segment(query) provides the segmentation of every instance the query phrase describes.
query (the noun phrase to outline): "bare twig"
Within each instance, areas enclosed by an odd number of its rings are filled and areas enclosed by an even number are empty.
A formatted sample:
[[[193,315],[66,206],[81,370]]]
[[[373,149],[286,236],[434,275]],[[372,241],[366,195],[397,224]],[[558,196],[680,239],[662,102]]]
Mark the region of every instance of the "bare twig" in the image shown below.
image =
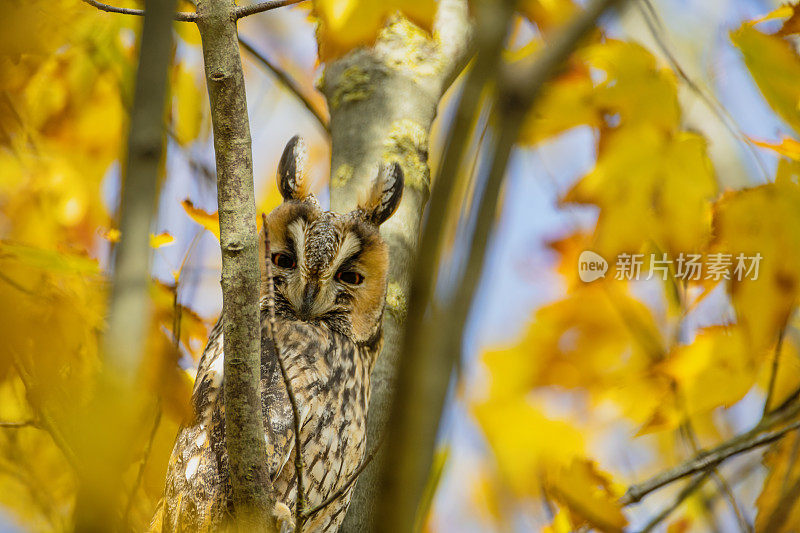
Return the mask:
[[[710,472],[703,472],[692,479],[678,494],[672,502],[648,522],[640,531],[640,533],[648,533],[653,530],[673,512],[690,496],[703,485],[710,475]]]
[[[752,529],[741,508],[732,489],[727,481],[718,468],[715,466],[708,470],[719,490],[726,500],[739,525],[740,530],[744,533],[748,533]],[[681,427],[683,434],[694,454],[698,454],[700,450],[695,433],[688,418]]]
[[[127,525],[135,498],[136,493],[142,482],[144,475],[145,468],[150,457],[154,442],[161,419],[162,411],[160,401],[156,401],[156,412],[146,446],[142,453],[138,466],[136,478],[130,490],[124,516],[124,521]]]
[[[235,15],[237,19],[270,10],[302,2],[303,0],[271,0],[251,5],[237,7]]]
[[[137,16],[145,16],[145,10],[139,9],[117,7],[102,3],[96,0],[82,0],[83,2],[104,12]],[[196,22],[198,16],[197,13],[185,12],[177,12],[174,16],[174,20],[185,22]]]
[[[285,72],[276,65],[271,62],[265,55],[260,52],[245,38],[240,36],[239,42],[243,49],[249,53],[256,59],[273,75],[277,78],[279,82],[293,94],[298,99],[317,121],[320,126],[326,133],[330,133],[328,122],[302,91],[296,82]]]
[[[34,392],[33,378],[23,364],[18,354],[14,353],[12,356],[12,362],[17,374],[25,389],[26,399],[36,413],[36,426],[46,431],[50,436],[53,441],[76,472],[79,470],[79,464],[77,456],[65,437],[58,428],[55,422],[43,406],[38,404],[35,400],[36,396]]]
[[[769,412],[771,403],[772,403],[779,365],[782,348],[785,335],[786,327],[784,326],[780,331],[774,352],[766,398],[764,404],[762,416],[766,416]]]
[[[796,421],[779,429],[764,432],[760,432],[759,426],[748,432],[733,438],[710,450],[700,453],[693,458],[677,466],[658,474],[643,482],[630,486],[619,502],[625,505],[639,502],[644,496],[677,480],[695,473],[709,471],[729,458],[774,442],[778,440],[788,433],[800,428],[800,421]]]
[[[637,5],[655,41],[671,66],[682,80],[686,83],[690,90],[696,94],[720,120],[723,125],[731,134],[735,138],[740,141],[752,157],[766,182],[770,181],[770,176],[765,165],[751,139],[740,129],[735,120],[728,111],[716,98],[713,94],[709,94],[694,81],[688,75],[672,53],[663,36],[664,32],[664,27],[658,14],[650,0],[645,0]]]
[[[304,466],[303,462],[300,413],[296,396],[284,362],[281,357],[278,344],[275,335],[275,301],[274,282],[272,268],[271,251],[266,214],[262,213],[265,248],[265,264],[267,283],[267,302],[269,333],[272,349],[278,363],[292,410],[293,418],[295,456],[294,464],[297,481],[297,495],[295,505],[295,532],[301,532],[307,515],[303,511],[306,505],[306,496],[304,484]]]
[[[23,286],[3,273],[0,273],[0,280],[19,291],[32,296],[36,296],[35,292]]]

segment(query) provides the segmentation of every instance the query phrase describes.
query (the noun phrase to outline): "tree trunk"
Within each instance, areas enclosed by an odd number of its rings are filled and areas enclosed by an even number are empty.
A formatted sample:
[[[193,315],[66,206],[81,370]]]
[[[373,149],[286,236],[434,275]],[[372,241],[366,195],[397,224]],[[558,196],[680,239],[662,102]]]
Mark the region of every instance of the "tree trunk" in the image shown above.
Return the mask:
[[[381,161],[398,161],[405,173],[405,188],[400,206],[394,216],[382,226],[381,231],[390,248],[391,260],[386,312],[384,316],[384,346],[372,375],[372,388],[368,422],[368,446],[374,446],[384,429],[389,415],[408,300],[411,271],[417,246],[421,219],[430,191],[430,171],[428,165],[429,134],[442,96],[462,67],[467,57],[471,33],[466,0],[442,0],[439,5],[434,39],[402,17],[391,21],[374,47],[357,50],[327,66],[321,88],[327,99],[331,115],[332,154],[331,173],[331,209],[338,212],[347,212],[355,207],[360,195],[369,188]],[[361,532],[370,530],[375,521],[374,499],[379,490],[378,480],[383,454],[379,454],[357,481],[350,509],[341,530],[345,532]]]
[[[236,7],[233,0],[202,0],[198,2],[198,27],[201,34],[206,76],[213,125],[217,175],[222,267],[224,366],[225,383],[224,392],[226,439],[234,506],[238,524],[245,531],[275,530],[270,491],[271,485],[267,468],[267,458],[259,391],[261,340],[259,303],[260,273],[250,129],[236,23]]]

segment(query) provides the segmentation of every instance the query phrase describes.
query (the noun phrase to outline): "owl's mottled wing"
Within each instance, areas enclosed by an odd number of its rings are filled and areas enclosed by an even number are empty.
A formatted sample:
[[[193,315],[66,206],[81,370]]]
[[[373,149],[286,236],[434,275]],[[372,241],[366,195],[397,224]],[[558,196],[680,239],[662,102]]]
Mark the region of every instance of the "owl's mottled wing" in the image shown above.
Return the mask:
[[[204,531],[217,529],[227,514],[230,497],[227,458],[224,442],[225,431],[223,365],[224,358],[221,320],[213,329],[199,365],[193,395],[195,420],[180,431],[174,447],[168,468],[163,515],[163,531]],[[290,456],[294,444],[292,410],[285,389],[277,360],[268,343],[262,343],[261,390],[262,408],[264,418],[269,472],[272,479],[277,478]]]

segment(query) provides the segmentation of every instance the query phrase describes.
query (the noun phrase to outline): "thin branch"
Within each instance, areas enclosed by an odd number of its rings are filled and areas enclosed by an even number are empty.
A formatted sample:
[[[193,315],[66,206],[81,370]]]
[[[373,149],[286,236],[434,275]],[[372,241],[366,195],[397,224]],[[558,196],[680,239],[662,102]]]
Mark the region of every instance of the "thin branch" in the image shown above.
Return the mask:
[[[428,216],[422,233],[417,260],[413,267],[410,290],[410,304],[401,344],[396,381],[387,428],[389,434],[385,456],[379,465],[376,519],[370,524],[372,531],[409,531],[413,528],[416,510],[432,465],[438,425],[445,401],[455,354],[443,351],[446,339],[433,330],[426,311],[433,300],[446,225],[457,205],[450,201],[452,191],[458,188],[458,179],[469,179],[468,174],[460,172],[464,155],[474,121],[474,116],[486,84],[497,75],[503,45],[513,14],[513,1],[494,2],[479,2],[475,4],[476,18],[482,22],[476,28],[477,55],[463,85],[427,210]]]
[[[96,0],[82,0],[83,2],[100,10],[105,12],[119,14],[138,16],[144,16],[146,10],[138,9],[117,7],[102,3]],[[184,22],[196,22],[198,17],[197,13],[185,12],[177,12],[174,16],[174,20]]]
[[[725,498],[739,525],[740,530],[744,533],[748,533],[752,529],[744,514],[738,501],[731,487],[718,468],[715,466],[708,471],[711,475],[720,492]],[[684,436],[695,455],[700,452],[700,450],[696,436],[690,422],[688,418],[681,427],[683,431]]]
[[[265,263],[267,283],[267,299],[269,338],[271,342],[273,353],[278,363],[289,400],[291,405],[293,417],[295,457],[294,464],[297,481],[297,495],[295,505],[295,533],[301,533],[306,516],[303,512],[306,504],[306,499],[304,483],[304,467],[303,462],[300,413],[296,396],[284,362],[281,357],[278,344],[275,335],[276,330],[275,323],[275,301],[274,282],[272,268],[271,251],[266,214],[262,213],[265,248]]]
[[[236,18],[239,19],[251,15],[302,2],[303,0],[271,0],[247,6],[238,6],[235,13]]]
[[[717,115],[723,125],[733,137],[740,141],[750,154],[761,172],[766,182],[770,182],[770,176],[753,142],[741,130],[735,120],[724,106],[714,96],[709,94],[688,76],[672,53],[663,36],[665,29],[658,14],[650,0],[645,0],[637,5],[656,43],[673,69],[689,88],[693,92]]]
[[[25,389],[25,393],[27,401],[36,412],[36,427],[40,428],[47,432],[55,444],[61,451],[67,461],[73,468],[76,472],[79,471],[79,464],[77,456],[68,443],[66,438],[57,427],[54,420],[46,411],[43,406],[36,404],[34,390],[33,379],[31,375],[22,363],[18,354],[14,353],[12,356],[12,363]]]
[[[298,99],[317,121],[320,126],[326,133],[330,134],[330,130],[328,122],[306,96],[295,81],[289,75],[274,64],[263,54],[256,49],[246,38],[240,36],[239,42],[243,49],[249,53],[256,59],[287,89]]]
[[[796,421],[779,429],[760,433],[758,426],[749,432],[733,438],[710,450],[702,452],[695,457],[677,466],[658,474],[643,482],[630,486],[619,502],[625,505],[639,502],[644,496],[677,480],[695,473],[709,471],[729,458],[774,442],[778,440],[788,433],[800,428],[800,421]]]
[[[20,284],[3,273],[0,273],[0,280],[6,283],[17,290],[31,296],[36,296],[36,293],[32,290],[25,287]]]
[[[766,399],[765,399],[762,416],[766,416],[769,412],[769,409],[773,399],[775,386],[777,379],[777,375],[779,368],[780,355],[781,353],[786,330],[786,325],[780,331],[774,352],[773,357]]]
[[[129,494],[124,516],[124,523],[128,523],[130,515],[133,505],[136,493],[142,482],[144,475],[145,468],[151,454],[155,438],[162,416],[162,410],[160,405],[160,401],[156,401],[156,412],[146,446],[143,451],[142,456],[139,462],[136,478],[132,486]]]
[[[673,512],[690,496],[703,485],[710,475],[710,472],[703,472],[694,478],[679,492],[674,501],[655,516],[640,530],[640,533],[648,533],[654,529],[662,522]]]

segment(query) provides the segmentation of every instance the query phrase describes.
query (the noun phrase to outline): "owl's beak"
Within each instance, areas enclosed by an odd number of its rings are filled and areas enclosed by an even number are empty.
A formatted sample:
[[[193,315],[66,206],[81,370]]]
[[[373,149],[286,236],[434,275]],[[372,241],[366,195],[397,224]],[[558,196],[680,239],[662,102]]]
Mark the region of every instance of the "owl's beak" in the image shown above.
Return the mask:
[[[318,283],[314,282],[310,282],[304,287],[302,304],[298,314],[301,320],[305,321],[311,318],[311,313],[320,288]]]

